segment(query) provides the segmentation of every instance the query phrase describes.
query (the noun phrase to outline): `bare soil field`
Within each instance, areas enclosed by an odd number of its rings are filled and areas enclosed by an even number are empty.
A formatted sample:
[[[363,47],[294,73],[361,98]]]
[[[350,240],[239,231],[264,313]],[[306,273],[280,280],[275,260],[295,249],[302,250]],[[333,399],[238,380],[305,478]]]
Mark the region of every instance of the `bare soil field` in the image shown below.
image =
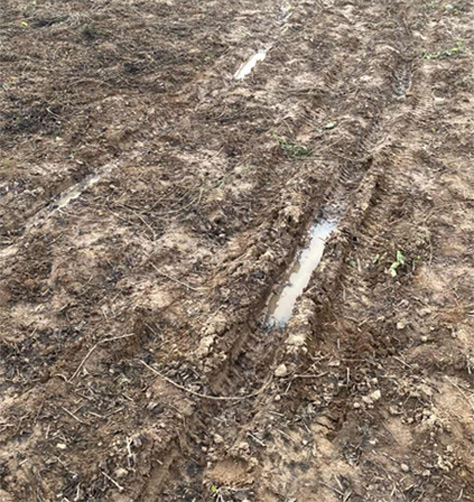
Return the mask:
[[[187,0],[2,0],[0,6],[0,502],[165,501],[269,502],[474,502],[474,7],[472,1],[276,0]],[[268,306],[281,292],[315,222],[330,220],[335,227],[287,323],[268,324]],[[255,65],[245,77],[237,70],[256,53]]]

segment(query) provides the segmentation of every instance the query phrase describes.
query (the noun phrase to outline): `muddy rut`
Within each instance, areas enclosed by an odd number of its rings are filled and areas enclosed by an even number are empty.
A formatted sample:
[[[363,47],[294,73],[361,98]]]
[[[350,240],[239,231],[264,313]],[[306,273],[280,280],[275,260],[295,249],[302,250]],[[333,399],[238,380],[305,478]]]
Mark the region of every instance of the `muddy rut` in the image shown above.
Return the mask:
[[[0,380],[0,501],[133,501],[434,501],[474,500],[473,257],[474,230],[472,8],[470,4],[298,0],[294,2],[144,2],[5,2],[1,37],[7,50],[2,58],[1,173]],[[290,307],[277,312],[279,295],[288,294],[288,283],[301,288]],[[315,246],[310,233],[326,224],[323,245]]]

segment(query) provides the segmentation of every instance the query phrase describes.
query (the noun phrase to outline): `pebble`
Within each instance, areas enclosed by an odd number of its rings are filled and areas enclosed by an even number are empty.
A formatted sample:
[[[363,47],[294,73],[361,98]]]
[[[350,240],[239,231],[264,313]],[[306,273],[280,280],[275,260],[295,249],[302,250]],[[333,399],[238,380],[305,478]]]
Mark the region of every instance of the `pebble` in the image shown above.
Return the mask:
[[[353,407],[355,409],[359,409],[361,407],[360,403],[356,402],[354,402]]]
[[[428,341],[428,337],[426,336],[421,336],[421,342],[426,343]]]
[[[403,463],[400,466],[401,470],[406,473],[410,471],[410,469],[408,465]]]
[[[213,438],[214,443],[217,444],[222,444],[224,441],[223,437],[217,434],[215,434]]]
[[[372,394],[371,392],[370,396],[373,401],[376,401],[380,399],[381,397],[381,391],[377,389]]]
[[[58,448],[62,450],[64,450],[68,447],[63,443],[59,443],[55,446]]]
[[[366,404],[372,404],[377,401],[381,398],[381,391],[377,389],[377,390],[366,396],[363,396],[362,399]]]
[[[275,376],[280,378],[284,377],[288,375],[288,369],[285,364],[281,364],[276,368],[275,372]]]
[[[114,472],[114,476],[119,479],[126,477],[128,475],[128,471],[126,469],[119,467],[121,468],[117,468]]]

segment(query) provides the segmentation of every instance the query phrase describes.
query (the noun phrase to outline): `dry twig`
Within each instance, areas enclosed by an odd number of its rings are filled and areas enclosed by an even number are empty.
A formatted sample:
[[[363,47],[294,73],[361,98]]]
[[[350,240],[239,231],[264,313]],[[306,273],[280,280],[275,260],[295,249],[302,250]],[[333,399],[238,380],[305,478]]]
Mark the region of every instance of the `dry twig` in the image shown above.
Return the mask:
[[[69,382],[73,382],[71,381],[77,376],[84,365],[89,358],[98,346],[109,342],[129,337],[134,336],[136,335],[134,334],[129,334],[125,335],[108,338],[101,340],[94,345],[89,351],[83,359],[74,373],[69,380]]]

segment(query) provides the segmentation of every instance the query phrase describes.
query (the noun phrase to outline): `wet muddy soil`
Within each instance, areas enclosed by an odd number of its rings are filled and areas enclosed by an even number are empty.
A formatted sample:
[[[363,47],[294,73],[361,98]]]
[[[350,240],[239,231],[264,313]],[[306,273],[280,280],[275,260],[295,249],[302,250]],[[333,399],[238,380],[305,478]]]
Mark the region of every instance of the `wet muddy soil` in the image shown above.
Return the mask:
[[[344,1],[178,2],[174,0],[58,1],[3,0],[0,10],[0,319],[0,502],[168,501],[271,502],[449,502],[474,500],[474,330],[473,3]],[[338,208],[335,220],[327,208]]]

